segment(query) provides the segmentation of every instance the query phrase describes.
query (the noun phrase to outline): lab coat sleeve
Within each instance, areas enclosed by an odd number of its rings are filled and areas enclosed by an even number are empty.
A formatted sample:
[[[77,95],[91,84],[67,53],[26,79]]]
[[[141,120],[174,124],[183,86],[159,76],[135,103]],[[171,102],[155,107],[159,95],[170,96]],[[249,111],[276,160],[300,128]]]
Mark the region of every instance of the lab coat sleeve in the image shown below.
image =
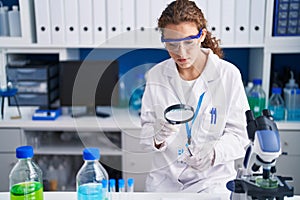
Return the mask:
[[[146,85],[142,100],[141,117],[141,126],[142,126],[140,142],[144,147],[145,145],[145,149],[149,151],[163,151],[166,149],[166,145],[164,142],[158,150],[154,145],[154,124],[156,120],[157,116],[156,117],[155,107],[153,103],[154,88],[151,85],[151,78],[148,76],[147,84]]]
[[[245,148],[250,142],[247,135],[246,125],[246,119],[245,114],[246,110],[249,110],[249,106],[247,98],[244,89],[240,73],[233,77],[233,81],[231,83],[231,92],[228,96],[229,100],[229,104],[226,122],[225,127],[223,134],[216,144],[215,147],[215,158],[214,165],[222,164],[241,158],[245,156]]]

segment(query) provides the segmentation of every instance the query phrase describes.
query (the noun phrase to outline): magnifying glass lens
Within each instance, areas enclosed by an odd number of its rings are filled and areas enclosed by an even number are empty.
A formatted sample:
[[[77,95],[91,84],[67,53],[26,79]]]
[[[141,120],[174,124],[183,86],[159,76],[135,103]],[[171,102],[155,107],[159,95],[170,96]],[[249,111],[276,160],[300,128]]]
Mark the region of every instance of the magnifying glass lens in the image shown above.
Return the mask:
[[[194,111],[192,107],[185,105],[181,104],[177,104],[172,106],[171,106],[166,109],[165,112],[165,119],[170,123],[174,124],[178,124],[185,123],[191,120],[194,116]]]

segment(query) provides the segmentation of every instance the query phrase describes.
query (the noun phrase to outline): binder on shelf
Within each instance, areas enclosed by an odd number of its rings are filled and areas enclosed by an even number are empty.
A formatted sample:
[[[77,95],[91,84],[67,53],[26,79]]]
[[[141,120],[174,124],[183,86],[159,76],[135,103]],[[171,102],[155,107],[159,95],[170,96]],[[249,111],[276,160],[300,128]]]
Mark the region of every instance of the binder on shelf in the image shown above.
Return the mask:
[[[122,44],[126,43],[127,44],[134,44],[135,40],[135,33],[136,29],[135,24],[135,0],[122,0],[122,18],[121,16],[122,22],[121,26],[122,28],[121,32]]]
[[[151,43],[151,39],[150,16],[150,0],[143,1],[137,0],[136,1],[136,5],[135,9],[136,17],[135,15],[136,21],[136,30],[137,28],[136,35],[136,43],[139,44],[149,44]]]
[[[61,0],[51,0],[49,1],[50,9],[50,18],[52,42],[52,44],[58,44],[60,45],[65,43],[65,35],[64,26],[65,28],[64,21],[64,2]]]
[[[214,36],[218,39],[220,39],[221,29],[221,0],[208,0],[207,7],[207,14],[206,18],[208,22],[208,28],[209,30],[212,34]]]
[[[110,43],[114,43],[118,42],[116,37],[120,35],[121,31],[121,0],[108,0],[107,2],[106,0],[107,12],[107,32],[108,42]]]
[[[50,15],[50,9],[49,0],[36,0],[34,1],[35,9],[35,19],[36,25],[37,43],[40,44],[51,44],[51,34]]]
[[[79,10],[78,5],[78,1],[70,0],[64,0],[64,12],[65,24],[66,42],[68,44],[79,44],[79,18],[78,14]]]
[[[150,0],[150,18],[151,36],[151,44],[156,44],[161,45],[160,39],[161,35],[161,33],[158,29],[158,20],[161,15],[163,11],[167,6],[167,4],[165,1],[159,0]]]
[[[236,2],[235,7],[236,5],[235,12],[235,44],[249,44],[249,36],[250,32],[249,28],[250,14],[250,0],[246,0],[240,1],[241,0],[236,0]]]
[[[96,45],[100,45],[104,43],[106,40],[106,0],[93,0],[93,21],[94,27],[93,25],[94,37],[94,42]]]
[[[86,45],[90,45],[93,44],[93,4],[92,0],[78,0],[79,2],[79,36],[80,44]]]
[[[197,0],[195,1],[197,5],[201,10],[204,15],[205,18],[207,18],[207,12],[208,2],[211,0]]]
[[[265,7],[266,1],[264,0],[251,0],[250,3],[250,44],[263,44],[264,40],[264,33],[265,11]]]
[[[234,43],[234,38],[235,20],[235,0],[228,0],[224,1],[221,1],[221,20],[222,18],[221,27],[221,43],[226,45],[230,45]]]

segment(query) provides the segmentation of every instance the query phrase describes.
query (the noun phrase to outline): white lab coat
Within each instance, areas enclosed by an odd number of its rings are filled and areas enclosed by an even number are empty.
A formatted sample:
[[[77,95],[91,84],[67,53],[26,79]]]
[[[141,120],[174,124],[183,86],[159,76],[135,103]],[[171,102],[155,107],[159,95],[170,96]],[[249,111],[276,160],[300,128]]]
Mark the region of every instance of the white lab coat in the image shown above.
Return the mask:
[[[246,124],[245,111],[249,109],[248,102],[245,93],[239,70],[232,64],[221,59],[209,49],[201,49],[208,54],[208,59],[204,70],[201,75],[196,81],[192,89],[192,93],[190,97],[185,97],[183,94],[180,77],[173,59],[169,59],[162,62],[153,67],[147,74],[147,82],[142,101],[141,123],[142,123],[141,143],[147,146],[152,152],[156,150],[152,164],[152,169],[147,178],[146,183],[146,191],[157,192],[175,192],[179,191],[188,192],[211,192],[220,193],[229,192],[226,188],[226,183],[230,180],[235,178],[236,174],[233,161],[246,155],[244,149],[249,142],[246,130]],[[153,138],[154,134],[153,124],[157,118],[164,119],[163,114],[164,110],[169,106],[174,104],[183,103],[192,106],[196,109],[199,97],[204,91],[205,93],[199,112],[192,127],[192,144],[195,145],[203,143],[212,142],[215,150],[215,159],[214,166],[203,172],[199,172],[183,163],[178,162],[178,155],[179,151],[184,150],[187,139],[185,125],[180,125],[180,131],[172,137],[168,138],[164,146],[158,150],[154,146]],[[210,112],[212,108],[217,108],[217,114],[216,124],[211,123],[211,116]]]

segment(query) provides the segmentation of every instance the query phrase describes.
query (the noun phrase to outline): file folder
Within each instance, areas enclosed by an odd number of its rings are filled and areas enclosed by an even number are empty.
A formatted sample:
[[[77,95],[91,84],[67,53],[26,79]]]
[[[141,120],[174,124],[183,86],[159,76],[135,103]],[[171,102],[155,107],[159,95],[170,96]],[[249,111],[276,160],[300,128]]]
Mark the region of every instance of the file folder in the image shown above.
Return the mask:
[[[251,0],[250,9],[250,43],[253,44],[263,44],[264,42],[264,25],[265,19],[265,7],[266,1],[264,0]]]
[[[225,45],[230,45],[234,43],[234,32],[235,26],[234,28],[235,16],[235,0],[228,0],[224,1],[221,1],[221,20],[222,18],[221,27],[221,43]]]
[[[249,36],[250,32],[249,28],[250,18],[250,0],[246,0],[240,1],[242,0],[236,0],[235,17],[235,44],[249,44]]]
[[[113,43],[118,42],[116,36],[120,36],[119,35],[121,32],[121,0],[108,0],[106,1],[107,7],[107,33],[108,41],[109,43]]]
[[[78,14],[79,10],[78,5],[78,1],[76,0],[64,0],[64,10],[65,24],[66,42],[68,44],[79,44],[79,16]]]
[[[137,0],[135,1],[136,5],[136,30],[137,28],[136,34],[137,32],[136,39],[136,43],[139,44],[149,44],[151,43],[151,39],[150,20],[150,0]]]
[[[50,9],[49,0],[36,0],[34,1],[35,9],[35,17],[36,25],[37,43],[40,44],[51,44],[51,34],[50,15]]]
[[[208,29],[212,34],[214,36],[218,39],[220,39],[221,29],[221,0],[208,0],[207,7],[207,16],[206,18],[208,22]]]
[[[93,28],[94,32],[94,42],[96,45],[100,45],[104,43],[106,40],[106,27],[107,29],[106,22],[106,0],[93,0],[93,20],[94,24]]]
[[[93,44],[93,4],[92,0],[78,0],[79,2],[79,36],[80,44],[85,45],[89,45]]]
[[[50,18],[51,28],[52,44],[57,44],[62,45],[60,44],[65,44],[65,34],[64,15],[64,1],[60,0],[51,0],[49,1],[50,7]]]

